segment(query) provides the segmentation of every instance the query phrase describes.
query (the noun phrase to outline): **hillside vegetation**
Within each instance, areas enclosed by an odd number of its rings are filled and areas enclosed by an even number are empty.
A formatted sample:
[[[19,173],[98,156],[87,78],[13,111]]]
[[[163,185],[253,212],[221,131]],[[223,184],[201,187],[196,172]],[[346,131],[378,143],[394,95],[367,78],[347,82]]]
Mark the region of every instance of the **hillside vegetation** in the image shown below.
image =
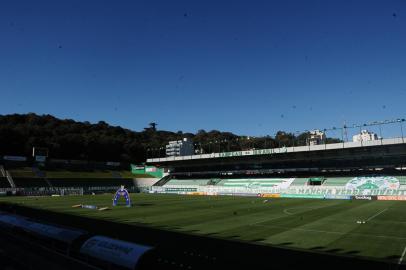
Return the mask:
[[[195,148],[203,153],[244,150],[254,148],[270,148],[282,146],[305,145],[307,134],[303,133],[297,136],[280,130],[275,137],[253,137],[241,136],[228,132],[199,130],[196,134],[158,130],[152,125],[139,132],[116,126],[112,126],[103,121],[94,124],[87,122],[79,122],[69,119],[59,119],[51,115],[37,115],[33,113],[25,114],[0,115],[0,155],[19,155],[30,156],[32,152],[32,146],[49,148],[49,154],[50,158],[76,159],[102,161],[109,160],[131,162],[143,162],[148,157],[165,156],[164,146],[171,140],[177,140],[187,137],[191,138],[195,144]],[[328,138],[326,142],[335,142],[340,140]]]

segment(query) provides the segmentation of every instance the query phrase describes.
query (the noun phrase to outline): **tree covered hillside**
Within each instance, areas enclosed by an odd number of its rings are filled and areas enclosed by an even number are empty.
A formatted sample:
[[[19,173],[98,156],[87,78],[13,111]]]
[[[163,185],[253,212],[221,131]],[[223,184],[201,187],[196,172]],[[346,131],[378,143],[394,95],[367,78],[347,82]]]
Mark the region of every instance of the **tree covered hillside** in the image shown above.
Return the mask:
[[[307,136],[306,132],[297,136],[280,131],[275,137],[255,137],[239,136],[229,132],[222,132],[215,130],[209,131],[199,130],[197,134],[156,130],[154,123],[140,132],[133,131],[117,126],[112,126],[103,121],[93,124],[86,122],[79,122],[69,119],[59,119],[51,115],[37,115],[33,113],[27,114],[0,115],[0,155],[22,155],[27,156],[31,155],[33,146],[49,148],[49,158],[78,159],[107,161],[118,161],[143,162],[148,157],[165,156],[164,146],[170,141],[187,137],[192,138],[196,148],[203,153],[244,150],[254,148],[267,148],[296,145],[305,145]],[[336,139],[328,139],[328,142],[339,141]]]

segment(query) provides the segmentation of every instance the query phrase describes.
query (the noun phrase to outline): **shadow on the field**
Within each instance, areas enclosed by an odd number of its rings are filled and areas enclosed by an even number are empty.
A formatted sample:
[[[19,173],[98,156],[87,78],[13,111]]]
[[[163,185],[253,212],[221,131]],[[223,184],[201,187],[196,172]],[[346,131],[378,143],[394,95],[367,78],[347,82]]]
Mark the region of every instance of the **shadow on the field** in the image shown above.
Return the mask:
[[[213,236],[218,235],[218,233],[213,232],[204,234],[206,236]]]
[[[285,246],[295,244],[292,242],[285,242],[278,244],[279,245]]]
[[[325,248],[326,247],[320,246],[316,246],[308,249],[311,250],[321,250]]]
[[[154,226],[154,228],[161,229],[166,231],[177,230],[181,230],[183,229],[175,226],[165,225],[160,225],[158,226]]]
[[[153,227],[166,230],[182,230],[182,228],[174,226],[164,225],[160,225],[156,226]]]
[[[348,251],[343,253],[343,254],[350,255],[354,255],[360,253],[360,251],[354,250],[350,251]]]
[[[277,245],[265,245],[249,243],[245,241],[231,241],[235,240],[241,240],[241,236],[233,235],[227,236],[220,232],[221,237],[205,237],[201,235],[191,234],[167,229],[173,226],[138,226],[126,223],[120,223],[116,220],[96,219],[89,217],[25,207],[20,205],[4,206],[0,203],[0,210],[25,216],[46,223],[55,224],[64,227],[81,229],[95,235],[100,235],[148,246],[154,247],[149,254],[145,254],[144,261],[144,266],[138,269],[168,269],[165,264],[163,268],[159,261],[178,262],[190,265],[190,269],[257,269],[270,269],[263,265],[281,266],[273,269],[305,269],[309,268],[314,270],[337,269],[373,269],[392,270],[398,267],[397,262],[393,259],[399,256],[390,256],[391,260],[387,261],[371,260],[354,256],[344,256],[344,253],[335,253],[342,249],[331,249],[326,252],[310,252],[290,247],[295,242],[283,242]],[[79,250],[85,239],[81,239],[79,245],[72,248]],[[401,264],[398,269],[406,269]],[[216,233],[209,233],[205,235],[213,235]],[[181,269],[176,267],[171,269]],[[358,253],[356,250],[351,252]],[[53,241],[50,245],[54,245]]]
[[[334,253],[336,253],[342,251],[342,249],[336,248],[333,249],[325,250],[325,252]]]
[[[150,203],[137,203],[133,204],[133,207],[140,207],[138,206],[143,207],[149,206],[153,206],[156,204]]]
[[[182,230],[183,232],[192,233],[201,232],[199,230],[195,229],[193,230]]]
[[[387,258],[385,259],[394,260],[398,260],[402,257],[398,255],[391,255],[384,258]]]
[[[258,239],[253,239],[249,241],[258,242],[264,241],[267,239],[263,238],[256,238]]]

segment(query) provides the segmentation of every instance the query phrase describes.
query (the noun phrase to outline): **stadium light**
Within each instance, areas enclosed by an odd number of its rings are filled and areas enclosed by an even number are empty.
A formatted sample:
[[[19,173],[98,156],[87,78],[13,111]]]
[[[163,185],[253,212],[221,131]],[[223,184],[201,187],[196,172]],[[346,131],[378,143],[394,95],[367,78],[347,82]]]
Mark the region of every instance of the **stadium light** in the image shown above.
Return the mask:
[[[318,129],[326,133],[329,131],[341,130],[341,139],[343,144],[348,140],[347,133],[347,129],[351,129],[358,128],[361,134],[362,129],[371,126],[379,126],[379,134],[382,141],[382,124],[390,124],[399,123],[401,131],[402,141],[404,144],[403,122],[405,122],[406,120],[405,118],[396,118],[398,119],[376,121],[372,121],[364,123],[359,124],[355,123],[349,125],[344,123],[344,125],[340,127],[332,126],[334,127]],[[237,142],[241,150],[242,148],[241,143],[247,143],[249,147],[253,147],[255,143],[255,136],[241,136],[236,138],[229,140],[224,139],[219,141],[220,144],[224,142],[230,144],[230,142]],[[281,147],[281,143],[280,136],[287,135],[287,132],[275,132],[273,136],[266,135],[271,139],[277,140],[279,145],[274,146],[270,144],[264,136],[261,138],[265,138],[265,144],[261,147],[276,147],[274,148]],[[300,134],[304,133],[307,135],[306,140],[306,144],[310,147],[309,143],[310,135],[310,131],[306,129],[307,130],[301,131],[295,131],[293,134],[293,147],[296,147],[295,140]],[[324,144],[327,144],[327,135],[325,134]],[[217,139],[215,142],[209,142],[210,149],[212,143],[218,143]],[[228,144],[228,151],[230,151],[230,147]],[[363,143],[361,140],[361,146]],[[299,146],[299,143],[296,145]],[[221,151],[221,144],[220,149]]]

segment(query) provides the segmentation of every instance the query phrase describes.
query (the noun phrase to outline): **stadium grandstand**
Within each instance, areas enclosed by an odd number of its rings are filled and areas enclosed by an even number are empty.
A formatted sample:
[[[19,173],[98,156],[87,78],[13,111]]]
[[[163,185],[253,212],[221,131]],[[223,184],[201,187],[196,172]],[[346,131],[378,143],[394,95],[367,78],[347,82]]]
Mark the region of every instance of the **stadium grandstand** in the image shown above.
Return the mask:
[[[232,152],[161,158],[152,158],[147,160],[148,165],[164,168],[166,173],[164,178],[153,185],[150,192],[159,193],[169,193],[211,195],[281,196],[279,197],[341,198],[345,199],[351,196],[365,195],[374,196],[406,196],[406,145],[403,138],[396,138],[362,142],[347,142],[331,144],[290,147]]]
[[[13,157],[7,156],[2,159],[0,167],[0,190],[2,194],[41,195],[46,195],[59,194],[68,190],[74,194],[109,192],[115,191],[123,185],[133,192],[137,192],[145,186],[151,186],[150,179],[155,179],[150,175],[144,172],[142,175],[136,174],[129,170],[130,164],[121,164],[117,162],[92,162],[76,160],[73,161],[69,160],[49,160],[43,164],[39,164],[24,157]]]
[[[30,224],[23,234],[38,237],[38,232],[31,229],[41,226],[42,222],[49,222],[91,232],[66,244],[72,258],[83,259],[80,252],[87,242],[86,237],[96,234],[117,238],[119,232],[122,240],[145,244],[152,248],[150,254],[145,254],[144,259],[150,269],[170,269],[185,269],[186,262],[193,269],[213,269],[245,265],[259,267],[267,263],[270,258],[279,269],[305,267],[320,268],[333,263],[341,268],[351,267],[356,268],[404,269],[403,259],[405,250],[403,231],[404,219],[396,219],[403,206],[401,202],[377,202],[381,200],[406,200],[406,145],[402,139],[384,139],[376,141],[266,149],[149,159],[143,165],[123,164],[114,162],[64,161],[50,159],[40,164],[28,159],[3,157],[0,167],[0,195],[29,195],[5,197],[0,205],[0,225],[9,230],[0,235],[9,243],[14,243],[13,232],[19,230],[20,224]],[[135,194],[129,204],[110,207],[112,193],[120,189],[123,184],[130,192],[169,193],[165,194]],[[79,195],[109,193],[96,196],[58,196],[50,197],[41,195]],[[93,259],[95,264],[105,264],[104,255]],[[382,256],[380,247],[388,244],[392,247]],[[388,223],[396,224],[392,234],[386,232]],[[50,239],[46,246],[55,246],[52,236],[46,235]],[[203,195],[209,196],[180,196],[172,194]],[[286,261],[287,256],[292,258],[290,268]],[[26,222],[27,217],[40,219]],[[337,243],[334,237],[339,237],[343,242]],[[359,200],[378,200],[371,203]],[[196,260],[196,254],[201,257],[203,261]],[[172,248],[175,241],[179,249]],[[357,246],[353,243],[360,243],[366,246]],[[163,267],[149,267],[156,264]],[[107,208],[112,211],[100,212]],[[325,239],[332,242],[323,244]],[[106,240],[115,243],[116,239]]]

